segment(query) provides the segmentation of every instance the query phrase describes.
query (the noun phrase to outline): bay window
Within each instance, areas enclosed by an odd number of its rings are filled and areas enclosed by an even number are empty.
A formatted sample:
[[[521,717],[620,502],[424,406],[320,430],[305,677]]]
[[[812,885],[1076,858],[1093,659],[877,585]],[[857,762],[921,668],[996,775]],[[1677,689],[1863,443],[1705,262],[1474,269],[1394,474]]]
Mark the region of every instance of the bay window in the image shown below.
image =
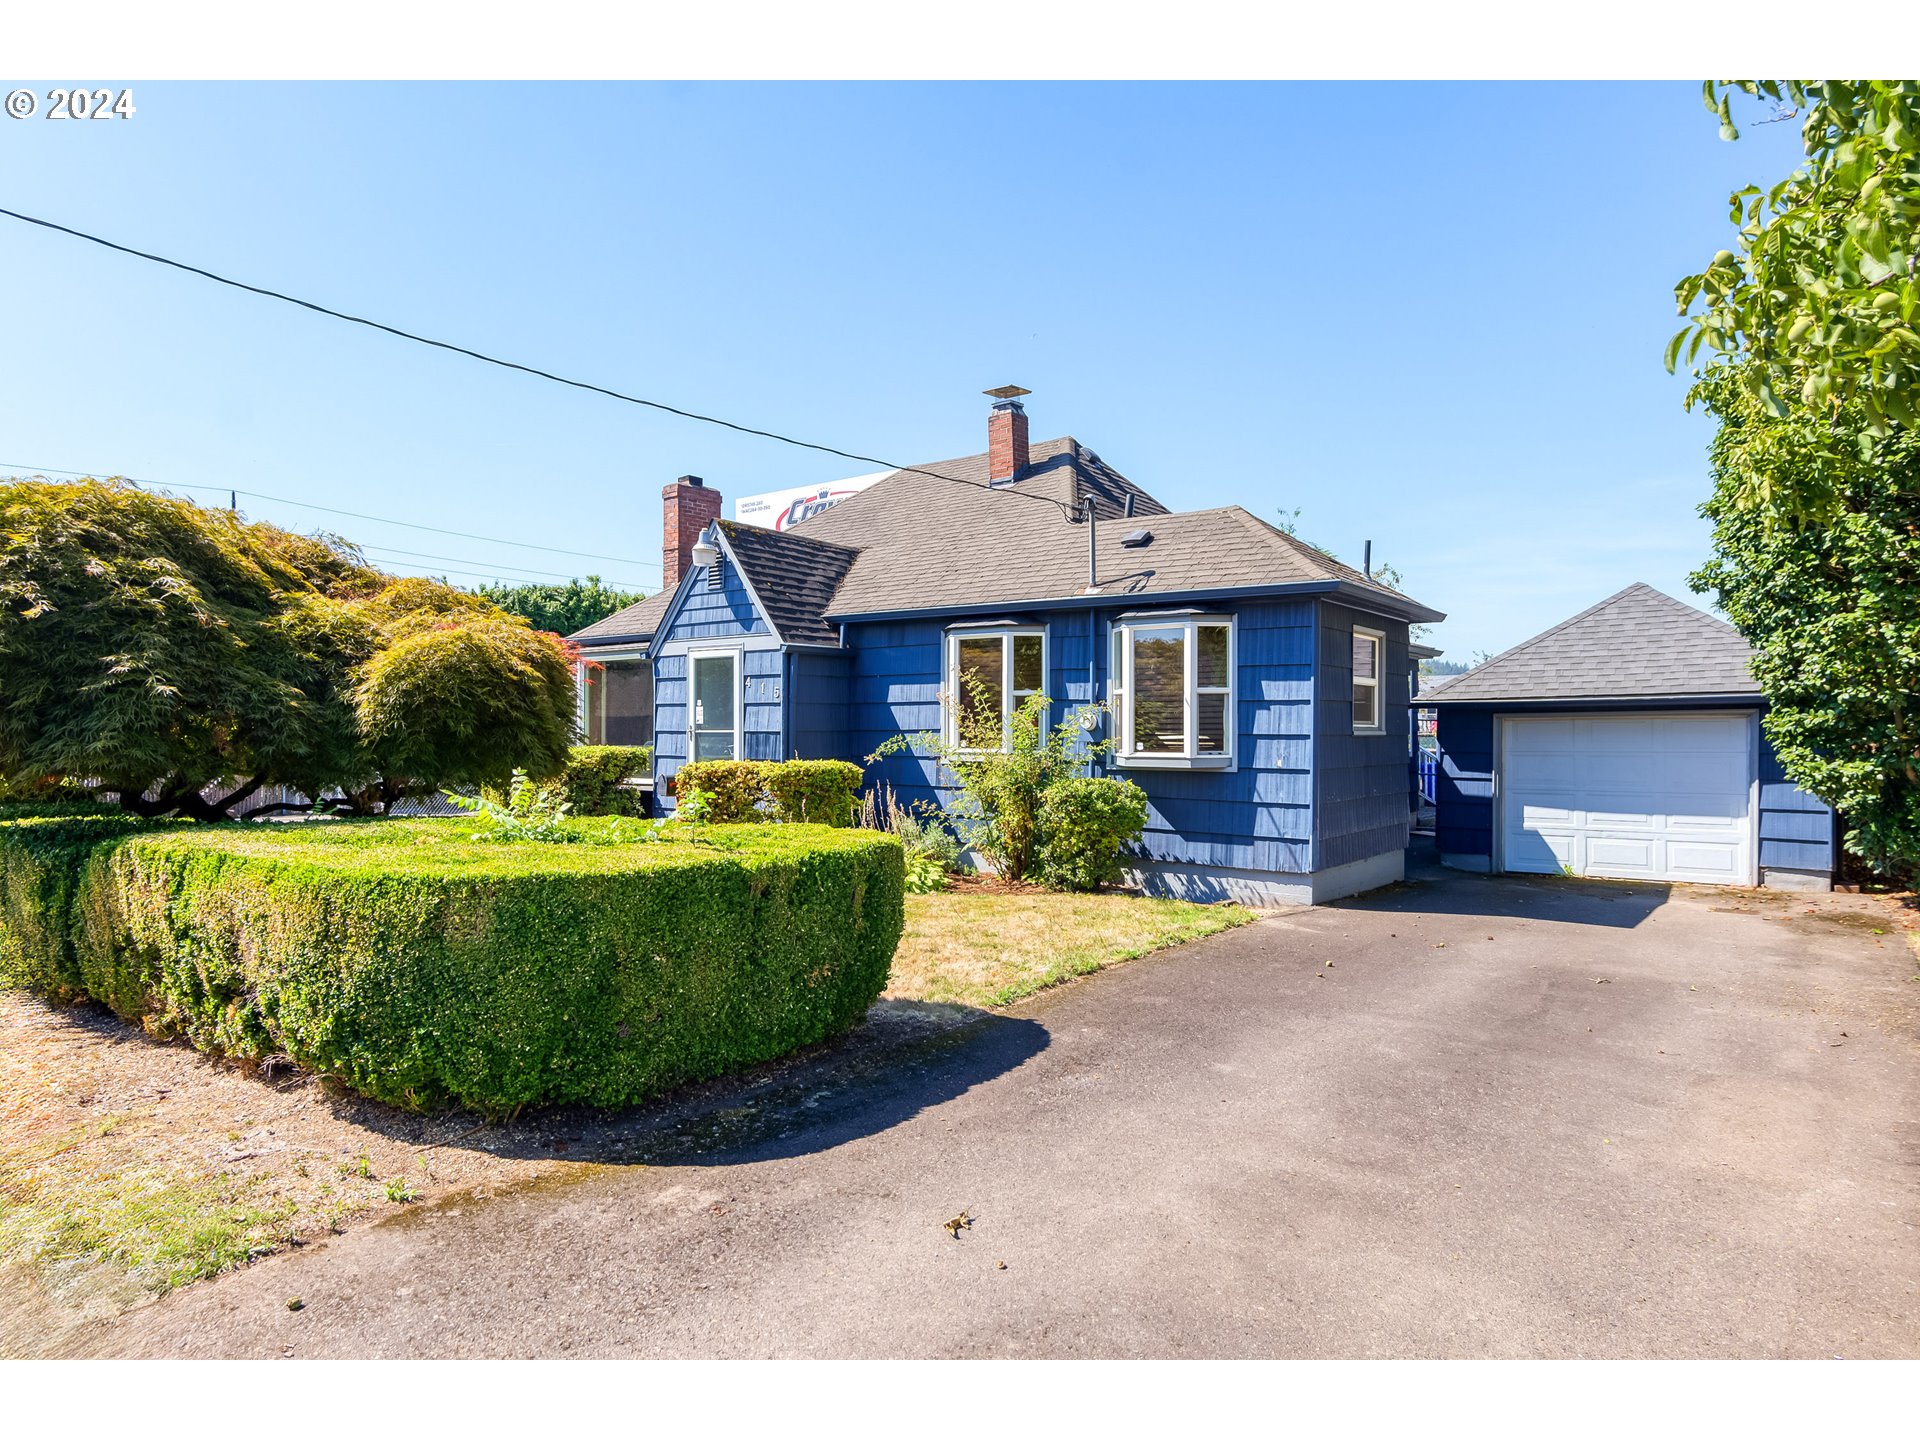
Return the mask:
[[[1009,749],[1012,715],[1026,699],[1045,690],[1045,631],[1037,626],[950,631],[947,638],[945,729],[948,742],[964,749],[980,751]]]
[[[1117,763],[1185,768],[1229,767],[1233,764],[1234,696],[1234,638],[1232,621],[1222,616],[1124,616],[1113,625],[1109,696]]]

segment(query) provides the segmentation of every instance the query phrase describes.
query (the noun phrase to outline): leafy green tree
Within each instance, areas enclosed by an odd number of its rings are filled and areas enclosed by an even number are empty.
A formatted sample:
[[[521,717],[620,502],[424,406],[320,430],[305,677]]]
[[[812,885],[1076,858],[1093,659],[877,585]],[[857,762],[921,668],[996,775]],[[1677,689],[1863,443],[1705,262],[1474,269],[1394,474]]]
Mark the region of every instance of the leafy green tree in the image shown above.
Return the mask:
[[[1916,81],[1748,81],[1705,82],[1706,104],[1720,119],[1723,138],[1737,139],[1730,101],[1741,92],[1776,106],[1778,119],[1800,118],[1806,164],[1767,190],[1751,184],[1730,196],[1730,219],[1737,228],[1736,249],[1719,251],[1702,272],[1682,279],[1674,294],[1687,323],[1670,341],[1665,356],[1669,371],[1708,352],[1707,371],[1732,375],[1775,420],[1787,420],[1796,406],[1832,426],[1822,461],[1776,471],[1749,470],[1745,501],[1783,512],[1818,513],[1839,504],[1838,485],[1850,461],[1837,450],[1844,437],[1860,458],[1897,428],[1913,425],[1920,411],[1920,86]]]
[[[571,634],[642,599],[644,595],[616,590],[604,585],[598,576],[589,575],[583,580],[575,579],[563,584],[533,584],[481,586],[477,593],[508,613],[525,619],[534,629],[564,635]]]
[[[1715,367],[1695,387],[1694,395],[1720,423],[1711,448],[1715,490],[1701,511],[1713,522],[1715,557],[1691,578],[1695,589],[1709,592],[1755,649],[1754,674],[1771,703],[1763,724],[1787,776],[1838,809],[1847,823],[1846,847],[1884,874],[1910,877],[1920,866],[1920,442],[1909,428],[1878,436],[1867,406],[1858,399],[1816,411],[1795,402],[1782,420],[1736,367]],[[1815,488],[1831,499],[1818,515],[1782,515],[1751,501],[1756,492],[1806,493]]]
[[[60,778],[94,780],[140,812],[222,819],[264,784],[284,783],[313,796],[337,785],[357,807],[464,780],[505,779],[517,763],[550,774],[562,765],[574,718],[570,657],[565,647],[481,599],[428,580],[396,580],[366,566],[354,548],[332,537],[304,537],[116,482],[12,481],[0,492],[0,775],[17,784]],[[215,784],[238,786],[218,805],[201,798]]]

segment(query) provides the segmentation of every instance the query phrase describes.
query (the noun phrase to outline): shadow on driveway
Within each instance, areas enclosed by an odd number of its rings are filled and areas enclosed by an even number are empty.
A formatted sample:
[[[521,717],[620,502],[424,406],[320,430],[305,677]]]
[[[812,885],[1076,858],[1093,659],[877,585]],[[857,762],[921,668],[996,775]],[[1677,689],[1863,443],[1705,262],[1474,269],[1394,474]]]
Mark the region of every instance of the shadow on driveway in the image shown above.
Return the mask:
[[[1336,903],[1336,907],[1380,912],[1523,919],[1621,929],[1635,929],[1668,901],[1674,887],[1662,882],[1582,879],[1556,876],[1480,875],[1444,869],[1422,857],[1410,856],[1408,881]]]

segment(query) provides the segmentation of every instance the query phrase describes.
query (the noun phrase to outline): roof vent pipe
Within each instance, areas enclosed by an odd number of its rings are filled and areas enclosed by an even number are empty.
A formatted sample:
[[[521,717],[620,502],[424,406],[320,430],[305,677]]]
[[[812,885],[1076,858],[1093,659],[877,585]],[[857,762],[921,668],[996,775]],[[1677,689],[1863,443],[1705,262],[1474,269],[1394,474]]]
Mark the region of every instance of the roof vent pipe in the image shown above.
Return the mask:
[[[1123,512],[1125,518],[1132,518],[1135,513],[1135,507],[1136,495],[1130,491],[1125,498]]]
[[[1370,582],[1371,578],[1371,553],[1372,543],[1370,539],[1364,542],[1363,555],[1363,574]]]
[[[1087,590],[1091,592],[1097,589],[1097,555],[1096,548],[1097,526],[1095,509],[1093,500],[1091,496],[1085,498],[1085,517],[1088,527],[1088,559]]]

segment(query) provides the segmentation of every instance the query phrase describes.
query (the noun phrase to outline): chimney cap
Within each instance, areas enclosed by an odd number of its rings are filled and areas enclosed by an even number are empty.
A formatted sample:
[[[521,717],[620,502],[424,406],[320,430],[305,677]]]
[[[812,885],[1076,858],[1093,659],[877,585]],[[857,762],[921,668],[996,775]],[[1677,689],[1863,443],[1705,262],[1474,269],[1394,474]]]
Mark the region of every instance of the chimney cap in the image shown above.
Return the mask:
[[[675,484],[685,484],[698,487],[704,487],[703,478],[695,475],[684,475],[677,477]]]
[[[1003,400],[1011,400],[1033,393],[1029,390],[1015,385],[1004,385],[999,387],[986,390],[982,393],[990,397]]]

